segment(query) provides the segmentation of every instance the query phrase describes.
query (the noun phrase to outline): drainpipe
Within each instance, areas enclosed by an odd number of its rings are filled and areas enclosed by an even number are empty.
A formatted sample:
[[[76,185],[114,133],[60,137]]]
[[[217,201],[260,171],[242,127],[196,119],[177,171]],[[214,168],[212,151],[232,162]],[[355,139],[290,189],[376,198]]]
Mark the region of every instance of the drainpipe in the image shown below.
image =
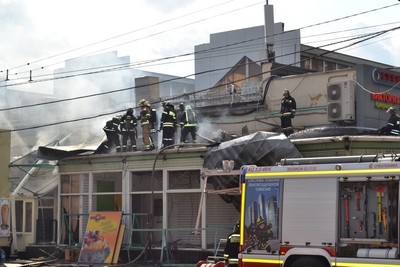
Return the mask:
[[[15,203],[15,198],[20,189],[24,186],[25,183],[30,177],[38,168],[37,167],[33,167],[25,176],[14,191],[12,193],[10,196],[11,205],[12,209],[11,215],[12,227],[12,235],[13,241],[11,245],[11,253],[18,252],[18,243],[16,229],[16,224]],[[41,164],[44,160],[40,160],[35,164]]]

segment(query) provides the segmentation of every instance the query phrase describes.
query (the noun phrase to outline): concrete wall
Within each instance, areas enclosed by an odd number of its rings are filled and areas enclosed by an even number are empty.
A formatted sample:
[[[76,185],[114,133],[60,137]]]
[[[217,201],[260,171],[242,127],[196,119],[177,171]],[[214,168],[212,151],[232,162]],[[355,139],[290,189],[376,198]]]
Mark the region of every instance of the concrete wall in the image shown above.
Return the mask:
[[[367,130],[372,130],[385,126],[389,118],[389,114],[385,113],[388,107],[396,107],[399,114],[400,100],[400,85],[394,86],[400,78],[400,73],[385,69],[380,69],[373,66],[365,65],[358,65],[353,69],[348,69],[291,76],[273,79],[265,89],[267,74],[264,78],[265,101],[263,106],[259,106],[258,111],[242,116],[226,116],[222,118],[217,118],[212,121],[213,126],[217,128],[221,128],[234,133],[240,134],[241,129],[244,125],[248,126],[250,132],[263,131],[275,131],[279,130],[280,120],[279,115],[283,89],[288,89],[296,100],[297,106],[296,116],[292,121],[293,126],[298,129],[326,125],[345,125]],[[328,110],[327,85],[330,83],[339,83],[347,81],[351,83],[354,89],[353,100],[355,120],[333,122],[328,120]],[[373,92],[382,94],[389,97],[385,101],[373,99]],[[395,82],[386,81],[378,79],[379,73],[386,73],[381,75],[383,78],[395,80]],[[263,64],[263,72],[268,71],[268,64]]]

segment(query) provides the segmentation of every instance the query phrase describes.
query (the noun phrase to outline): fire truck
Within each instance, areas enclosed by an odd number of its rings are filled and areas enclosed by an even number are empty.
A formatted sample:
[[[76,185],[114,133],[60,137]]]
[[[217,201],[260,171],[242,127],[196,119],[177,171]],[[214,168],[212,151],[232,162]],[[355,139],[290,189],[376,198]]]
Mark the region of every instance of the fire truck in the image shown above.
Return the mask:
[[[399,157],[395,155],[367,155],[359,156],[284,159],[275,166],[255,166],[243,167],[240,178],[241,198],[239,267],[321,267],[338,266],[342,267],[369,266],[400,266],[400,260],[398,255],[399,239],[399,194],[400,164]]]

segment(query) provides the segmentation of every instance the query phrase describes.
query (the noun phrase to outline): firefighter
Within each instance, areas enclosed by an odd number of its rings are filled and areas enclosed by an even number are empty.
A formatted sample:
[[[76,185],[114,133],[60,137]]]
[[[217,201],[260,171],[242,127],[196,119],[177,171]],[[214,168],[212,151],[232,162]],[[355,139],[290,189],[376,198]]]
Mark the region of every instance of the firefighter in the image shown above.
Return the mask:
[[[144,151],[150,151],[154,149],[154,143],[150,133],[154,132],[153,123],[152,113],[151,111],[149,102],[144,99],[143,99],[138,102],[138,106],[142,107],[141,108],[140,114],[138,118],[139,121],[140,119],[142,130],[142,137],[144,145]]]
[[[262,216],[257,217],[257,227],[255,231],[255,234],[257,238],[257,243],[258,249],[262,250],[266,250],[268,252],[272,251],[269,242],[269,238],[273,236],[273,233],[271,229],[272,227],[272,223],[267,226]]]
[[[390,135],[394,135],[399,136],[400,134],[400,118],[396,111],[396,109],[392,107],[391,107],[385,112],[390,113],[390,117],[388,121],[386,126],[381,128],[380,131],[381,134]]]
[[[160,127],[159,131],[163,131],[162,139],[162,143],[163,147],[171,145],[175,144],[174,143],[175,126],[176,122],[176,114],[174,106],[169,102],[163,102],[163,108],[161,119]]]
[[[233,267],[237,267],[238,265],[238,259],[240,240],[240,223],[238,220],[235,227],[233,232],[228,236],[226,244],[224,250],[224,254],[225,266]]]
[[[104,131],[107,137],[107,141],[105,145],[105,147],[107,151],[108,152],[114,142],[115,146],[116,144],[116,152],[121,152],[121,146],[119,136],[121,133],[119,129],[120,119],[117,117],[115,117],[110,120],[107,121],[106,124],[103,128]]]
[[[197,143],[196,133],[197,129],[197,121],[195,112],[192,109],[190,105],[186,105],[183,111],[183,105],[182,102],[179,106],[181,111],[180,121],[181,131],[181,138],[180,143],[183,144],[185,143],[187,135],[190,133],[192,138],[192,143]]]
[[[291,96],[289,90],[284,88],[283,92],[283,96],[284,96],[281,101],[281,109],[280,113],[281,123],[281,127],[285,135],[288,136],[293,133],[293,129],[291,121],[295,114],[296,110],[296,103],[295,99]]]
[[[131,151],[137,151],[136,142],[137,131],[136,133],[137,120],[133,114],[133,109],[129,108],[126,113],[121,119],[120,126],[120,130],[122,134],[122,152]],[[127,145],[128,138],[130,141],[130,145],[128,148]]]

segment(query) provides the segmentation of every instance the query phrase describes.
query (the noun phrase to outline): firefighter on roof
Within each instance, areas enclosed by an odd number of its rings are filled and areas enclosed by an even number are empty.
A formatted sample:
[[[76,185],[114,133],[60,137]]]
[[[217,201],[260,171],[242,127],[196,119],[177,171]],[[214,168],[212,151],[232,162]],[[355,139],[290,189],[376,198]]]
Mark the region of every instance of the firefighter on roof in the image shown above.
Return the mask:
[[[192,139],[192,143],[197,143],[196,130],[197,132],[197,121],[195,112],[192,109],[190,105],[186,105],[186,108],[182,102],[179,106],[179,107],[181,111],[180,121],[181,131],[181,138],[180,143],[183,144],[185,143],[187,136],[190,132]]]
[[[129,108],[126,113],[121,119],[120,126],[120,130],[122,134],[122,152],[131,151],[135,151],[137,150],[136,143],[136,135],[137,135],[136,131],[137,121],[134,115],[133,114],[133,109]],[[130,147],[127,147],[128,139],[130,140]]]
[[[175,126],[176,122],[176,115],[174,106],[169,102],[163,102],[163,108],[161,119],[160,127],[159,131],[163,131],[162,138],[162,143],[163,147],[171,145],[175,144],[174,143]]]
[[[140,120],[142,129],[142,137],[144,145],[144,151],[150,151],[154,149],[154,145],[153,140],[150,133],[154,132],[154,119],[152,115],[152,111],[151,111],[149,102],[144,99],[143,99],[138,102],[138,106],[142,107],[141,108],[140,115],[138,119]]]
[[[283,92],[283,96],[284,96],[281,101],[281,109],[280,113],[281,123],[281,127],[285,135],[288,136],[293,133],[293,129],[291,121],[295,114],[296,110],[296,103],[295,99],[291,96],[289,90],[284,88]]]
[[[225,244],[224,253],[225,266],[233,267],[237,267],[238,265],[238,259],[240,240],[240,222],[238,221],[235,227],[233,232],[228,236],[226,246]]]
[[[119,129],[120,119],[117,117],[115,117],[110,120],[107,121],[105,126],[103,127],[103,131],[104,131],[107,137],[107,142],[105,145],[106,150],[109,151],[113,143],[116,145],[116,152],[121,152],[121,146],[119,136],[121,133]]]
[[[395,108],[391,107],[385,112],[390,113],[390,117],[388,121],[386,126],[381,128],[380,131],[381,134],[392,135],[400,136],[400,118],[397,113]]]

